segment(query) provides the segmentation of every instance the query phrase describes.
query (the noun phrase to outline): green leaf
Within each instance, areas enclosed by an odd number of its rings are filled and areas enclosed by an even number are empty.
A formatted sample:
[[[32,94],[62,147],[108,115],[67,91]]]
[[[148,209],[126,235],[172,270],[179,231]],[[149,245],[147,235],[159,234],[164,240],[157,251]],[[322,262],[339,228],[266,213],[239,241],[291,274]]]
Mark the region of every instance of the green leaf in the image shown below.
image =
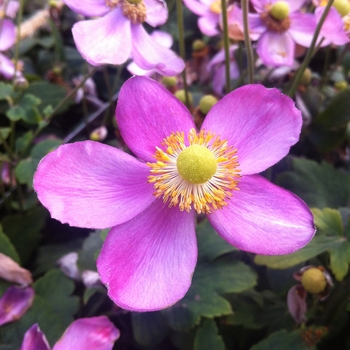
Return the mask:
[[[20,264],[20,260],[15,248],[14,247],[10,240],[5,234],[3,231],[1,225],[0,228],[0,252],[7,256],[11,258],[15,261]]]
[[[29,262],[35,249],[36,250],[41,239],[41,229],[44,227],[47,215],[46,209],[40,207],[24,214],[17,214],[8,216],[3,219],[2,222],[3,229],[5,233],[9,238],[19,254],[22,264],[25,265]]]
[[[29,131],[17,138],[16,143],[16,151],[18,152],[22,152],[28,147],[31,142],[33,138],[33,131]]]
[[[347,241],[339,245],[340,246],[335,247],[330,250],[330,267],[332,271],[335,276],[336,280],[341,281],[342,281],[347,274],[349,269],[350,257],[350,243]]]
[[[28,123],[33,124],[37,124],[41,121],[41,116],[37,108],[38,104],[39,106],[41,102],[41,100],[32,94],[27,93],[25,94],[24,94],[19,102],[19,107],[23,109],[25,113],[22,117],[22,120]]]
[[[34,95],[42,101],[39,107],[40,112],[43,113],[46,108],[51,105],[54,108],[65,98],[66,94],[66,90],[62,87],[51,83],[43,82],[38,82],[30,85],[26,91],[28,93]],[[58,113],[61,113],[67,109],[73,102],[72,98],[71,100],[66,102],[63,106],[60,107]]]
[[[321,235],[316,235],[310,243],[303,248],[296,252],[291,254],[274,256],[256,255],[253,261],[258,265],[264,265],[270,268],[277,269],[283,269],[291,267],[308,260],[326,251],[331,248],[337,247],[344,242],[344,238],[338,237],[329,237]]]
[[[199,259],[210,261],[212,261],[218,257],[225,254],[234,251],[238,249],[228,243],[217,234],[217,233],[207,220],[204,220],[201,224],[197,226],[197,235],[199,255]]]
[[[20,106],[16,105],[17,106],[13,106],[7,110],[6,115],[11,121],[16,121],[23,120],[25,117],[26,112],[25,109]]]
[[[157,312],[147,312],[143,313],[131,313],[132,321],[132,326],[134,338],[138,344],[144,347],[153,348],[160,343],[165,339],[169,332],[169,327],[164,317],[161,313]]]
[[[341,144],[345,137],[347,124],[350,120],[350,101],[349,97],[350,89],[347,89],[336,94],[322,113],[317,116],[310,127],[310,132],[309,136],[310,138],[320,150],[324,152],[329,151]]]
[[[0,128],[0,135],[1,133],[0,141],[0,145],[2,144],[2,140],[6,140],[10,134],[11,132],[11,128],[7,127],[2,127],[4,128]]]
[[[194,350],[226,350],[225,345],[220,335],[218,335],[218,330],[214,320],[206,319],[199,328],[196,334],[194,345]]]
[[[343,236],[343,232],[344,230],[341,215],[339,211],[334,209],[329,208],[325,208],[321,210],[316,208],[311,209],[314,217],[315,224],[318,230],[318,234],[332,235]]]
[[[54,269],[49,271],[41,278],[34,283],[34,288],[36,292],[36,295],[40,296],[48,304],[47,308],[59,317],[64,328],[68,327],[69,325],[74,319],[73,315],[77,312],[79,305],[79,298],[75,296],[71,296],[75,287],[74,283],[70,280],[58,269]]]
[[[12,98],[13,91],[13,87],[12,84],[8,84],[3,82],[0,82],[0,100],[7,100]]]
[[[97,231],[91,233],[85,240],[83,244],[82,248],[78,253],[79,257],[78,262],[78,266],[80,270],[91,270],[96,271],[96,259],[104,241],[101,236],[101,231]]]
[[[219,294],[234,293],[238,293],[251,288],[255,285],[257,276],[253,270],[243,263],[235,260],[227,256],[212,263],[199,262],[195,271],[191,287],[185,297],[171,308],[164,311],[170,325],[173,329],[184,331],[199,323],[201,316],[209,318],[225,315],[230,315],[232,311],[230,303],[223,297]]]
[[[250,350],[307,350],[311,350],[304,343],[299,330],[294,331],[289,333],[285,330],[280,330],[282,331],[275,332],[271,334],[265,339],[253,346],[252,346]]]
[[[300,197],[311,207],[324,208],[324,207],[337,208],[344,206],[347,206],[350,196],[350,176],[335,169],[329,164],[324,162],[320,164],[309,160],[298,158],[292,158],[292,163],[293,171],[285,172],[277,176],[277,180],[278,184],[294,193]]]

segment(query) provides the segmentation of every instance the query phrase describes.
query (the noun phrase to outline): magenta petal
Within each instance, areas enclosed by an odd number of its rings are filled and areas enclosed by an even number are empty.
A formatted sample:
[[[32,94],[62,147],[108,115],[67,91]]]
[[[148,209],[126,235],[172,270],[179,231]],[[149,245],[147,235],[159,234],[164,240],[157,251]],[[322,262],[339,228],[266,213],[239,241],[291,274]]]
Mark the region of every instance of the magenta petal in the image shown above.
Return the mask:
[[[282,158],[288,154],[290,147],[298,141],[302,123],[302,117],[300,112],[295,106],[293,101],[276,89],[268,89],[260,85],[246,85],[228,94],[211,109],[204,121],[201,129],[211,130],[221,137],[221,139],[227,139],[230,145],[234,146],[238,151],[238,158],[242,175],[259,173],[277,162]]]
[[[209,10],[209,5],[203,4],[200,2],[196,0],[183,0],[183,1],[188,9],[192,12],[199,16],[203,16],[207,14]]]
[[[338,45],[343,45],[349,42],[349,39],[344,29],[344,25],[343,20],[340,15],[334,7],[331,7],[329,12],[325,20],[321,29],[321,34],[324,38],[321,45],[324,46],[331,44]],[[325,7],[318,7],[315,11],[315,15],[318,22],[323,14]]]
[[[290,15],[291,25],[289,30],[289,34],[293,39],[297,43],[305,47],[309,47],[311,43],[317,25],[315,16],[312,14],[308,14],[297,12]]]
[[[78,50],[81,54],[90,64],[95,66],[105,64],[114,64],[116,65],[124,63],[130,56],[131,52],[132,40],[131,35],[130,22],[122,13],[120,8],[116,8],[105,16],[98,19],[82,21],[75,24],[72,29],[74,40]]]
[[[32,305],[34,298],[34,290],[30,287],[22,288],[11,286],[6,290],[5,294],[1,297],[0,302],[0,326],[7,323],[15,321],[21,318],[27,311]]]
[[[169,208],[162,200],[156,200],[151,206],[138,216],[126,223],[113,227],[109,233],[97,261],[97,265],[101,280],[107,287],[109,297],[118,305],[123,308],[135,311],[152,311],[162,309],[170,306],[182,298],[190,287],[191,281],[197,258],[197,249],[194,218],[194,212],[181,212],[178,207]]]
[[[213,226],[221,236],[231,244],[242,250],[259,254],[272,255],[289,254],[303,247],[311,240],[314,235],[315,231],[312,214],[304,202],[299,198],[290,192],[279,187],[271,183],[264,178],[258,175],[243,176],[239,184],[239,191],[235,191],[227,206],[221,210],[217,210],[212,213],[208,217]]]
[[[41,202],[50,212],[53,218],[73,226],[95,228],[107,228],[126,221],[130,219],[145,209],[155,198],[153,194],[153,186],[147,183],[147,177],[149,173],[149,167],[145,164],[140,162],[133,157],[115,148],[94,141],[87,141],[63,145],[43,158],[39,165],[34,177],[34,187]]]
[[[39,324],[34,324],[31,328],[26,331],[20,350],[50,350],[50,347],[44,334],[40,329],[38,325]]]
[[[185,66],[183,60],[171,50],[160,44],[150,36],[140,24],[132,24],[131,27],[133,40],[132,51],[132,57],[137,65],[141,68],[146,70],[155,69],[160,75],[173,76],[182,72]]]
[[[257,48],[257,52],[259,56],[262,60],[265,65],[274,67],[278,67],[283,65],[288,66],[292,66],[294,62],[295,44],[293,40],[290,35],[286,32],[282,34],[270,32],[265,32],[259,39]]]
[[[159,26],[163,24],[167,21],[168,15],[168,11],[166,3],[164,0],[144,0],[144,2],[146,6],[146,22],[152,26],[155,27]]]
[[[113,348],[115,341],[120,337],[120,332],[106,316],[98,316],[100,317],[82,318],[74,321],[67,329],[63,335],[54,346],[52,350],[85,350],[89,349],[98,350],[110,350]]]
[[[161,142],[173,132],[180,131],[188,132],[190,129],[195,127],[193,120],[187,108],[176,98],[163,87],[153,80],[146,77],[133,77],[125,82],[120,91],[119,98],[116,110],[116,116],[122,137],[134,154],[144,160],[154,162],[154,154],[156,150],[155,146],[161,146]]]
[[[90,17],[102,16],[106,14],[110,11],[110,9],[106,4],[106,0],[84,0],[83,4],[81,0],[64,0],[64,3],[74,11],[82,15]]]
[[[4,51],[8,49],[14,44],[16,37],[16,32],[15,25],[9,20],[2,20],[1,26],[0,47],[0,51]]]
[[[220,33],[218,29],[219,15],[211,12],[210,12],[204,16],[199,18],[198,21],[198,26],[202,33],[208,36],[212,36],[216,35]]]
[[[6,56],[0,53],[0,74],[7,79],[11,79],[14,77],[15,71],[15,67],[13,62]]]

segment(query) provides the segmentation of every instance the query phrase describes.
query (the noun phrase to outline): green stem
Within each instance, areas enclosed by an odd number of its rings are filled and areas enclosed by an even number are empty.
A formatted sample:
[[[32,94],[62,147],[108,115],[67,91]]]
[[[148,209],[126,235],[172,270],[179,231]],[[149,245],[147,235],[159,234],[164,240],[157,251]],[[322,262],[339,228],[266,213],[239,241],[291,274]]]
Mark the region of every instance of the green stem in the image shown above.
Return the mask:
[[[320,20],[317,25],[311,44],[307,51],[306,55],[301,65],[298,70],[288,94],[291,97],[293,97],[297,89],[299,83],[305,70],[307,67],[313,55],[313,52],[320,32],[323,24],[330,9],[334,1],[335,0],[329,0],[321,17]]]
[[[226,80],[225,87],[226,93],[229,93],[231,89],[230,86],[230,58],[229,47],[228,26],[227,9],[227,5],[226,0],[221,0],[222,17],[223,27],[223,38],[225,57],[225,76]]]
[[[185,49],[184,29],[183,10],[182,4],[182,0],[176,0],[177,8],[177,19],[178,25],[179,43],[179,47],[180,55],[182,58],[185,63],[186,56]],[[183,88],[185,92],[185,96],[186,106],[188,107],[190,106],[188,93],[188,89],[186,77],[186,69],[184,69],[182,73],[183,84]]]
[[[248,0],[241,0],[241,5],[243,17],[244,33],[244,40],[246,49],[247,59],[248,79],[248,83],[253,85],[254,81],[254,57],[250,38],[249,34],[248,11],[249,13],[249,4]]]

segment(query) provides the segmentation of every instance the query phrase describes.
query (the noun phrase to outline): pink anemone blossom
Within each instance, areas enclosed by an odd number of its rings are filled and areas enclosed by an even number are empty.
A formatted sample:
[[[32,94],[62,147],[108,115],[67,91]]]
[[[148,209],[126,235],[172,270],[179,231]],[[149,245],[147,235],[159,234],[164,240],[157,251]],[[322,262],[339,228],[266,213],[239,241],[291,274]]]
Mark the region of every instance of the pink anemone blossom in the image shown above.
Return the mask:
[[[112,350],[114,343],[120,336],[120,332],[106,316],[98,316],[100,317],[82,318],[71,323],[61,338],[57,341],[52,350],[84,350],[88,349],[99,350]],[[20,350],[50,350],[50,347],[44,334],[39,328],[38,324],[34,324],[25,334]]]
[[[15,42],[16,36],[16,32],[15,25],[9,19],[0,20],[0,29],[1,27],[0,35],[0,74],[7,79],[13,79],[15,72],[15,67],[13,62],[5,55],[1,52],[5,51],[12,47]]]
[[[155,27],[162,24],[166,21],[168,13],[165,2],[161,0],[63,0],[73,11],[86,16],[102,16],[104,17],[78,22],[73,26],[72,31],[77,48],[84,58],[91,64],[95,66],[103,64],[122,64],[132,57],[139,67],[146,70],[155,69],[159,74],[172,76],[180,73],[184,68],[184,62],[171,50],[159,44],[151,38],[142,26],[143,21]]]
[[[14,18],[19,8],[19,1],[15,0],[1,0],[0,3],[0,14],[1,18],[5,17]]]
[[[294,61],[295,51],[296,44],[306,47],[310,46],[316,27],[316,20],[314,14],[304,13],[299,10],[307,0],[252,0],[251,2],[257,14],[249,14],[249,22],[250,32],[261,34],[257,46],[257,52],[265,65],[276,67],[284,65],[289,66],[293,65]]]
[[[198,22],[198,26],[202,33],[208,36],[214,36],[220,33],[218,26],[221,15],[221,0],[199,0],[201,1],[193,0],[184,0],[185,5],[194,13],[199,16]]]
[[[204,213],[218,233],[231,244],[242,250],[262,254],[286,254],[298,250],[310,241],[314,234],[313,217],[305,203],[295,195],[276,186],[257,174],[276,163],[288,153],[291,146],[298,141],[302,123],[301,113],[296,109],[292,100],[275,89],[267,89],[260,85],[247,85],[228,94],[214,106],[206,116],[200,132],[196,131],[194,122],[187,108],[161,85],[146,77],[133,77],[121,87],[116,112],[116,117],[122,137],[136,158],[110,146],[90,141],[63,145],[42,158],[34,178],[34,187],[40,200],[54,218],[74,226],[102,229],[112,227],[105,241],[97,261],[98,271],[111,299],[122,308],[138,311],[151,311],[168,307],[182,298],[189,289],[197,258],[197,249],[195,229],[195,213]]]

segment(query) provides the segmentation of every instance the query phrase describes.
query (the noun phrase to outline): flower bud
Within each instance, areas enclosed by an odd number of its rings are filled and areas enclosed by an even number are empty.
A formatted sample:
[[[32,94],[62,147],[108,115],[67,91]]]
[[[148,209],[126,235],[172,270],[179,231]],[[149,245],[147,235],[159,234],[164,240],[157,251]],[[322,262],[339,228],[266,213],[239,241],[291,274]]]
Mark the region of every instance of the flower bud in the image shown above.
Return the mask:
[[[300,83],[303,85],[308,85],[310,83],[312,76],[312,71],[308,68],[306,68],[303,73],[302,78],[301,76]]]
[[[348,86],[347,82],[344,80],[336,82],[335,83],[334,85],[337,90],[341,91],[347,88]]]
[[[211,108],[218,102],[217,98],[212,95],[204,95],[199,102],[199,108],[202,114],[207,115]]]
[[[185,90],[179,90],[175,92],[175,97],[181,101],[182,103],[186,104],[186,97]],[[191,93],[189,91],[188,93],[188,100],[190,105],[192,105],[193,101],[193,97]]]
[[[170,77],[164,76],[162,78],[162,84],[167,88],[171,88],[176,86],[177,82],[177,78],[174,76]]]
[[[303,274],[301,278],[301,282],[306,291],[310,292],[311,293],[316,294],[320,293],[325,290],[326,286],[327,286],[327,282],[323,272],[319,269],[315,267],[310,268],[303,272]]]
[[[206,48],[206,44],[201,40],[198,39],[196,40],[192,43],[192,51],[200,51]]]

